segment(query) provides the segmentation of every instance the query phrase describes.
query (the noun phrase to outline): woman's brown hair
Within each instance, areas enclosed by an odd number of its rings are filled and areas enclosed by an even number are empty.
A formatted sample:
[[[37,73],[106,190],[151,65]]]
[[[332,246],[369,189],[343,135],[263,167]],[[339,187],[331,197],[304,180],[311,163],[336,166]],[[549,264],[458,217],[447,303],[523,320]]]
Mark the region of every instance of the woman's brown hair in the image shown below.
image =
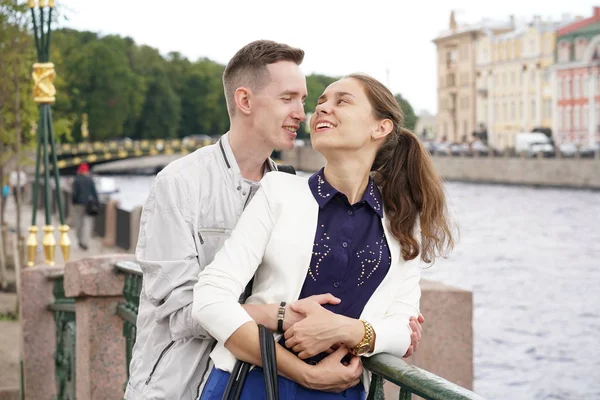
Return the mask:
[[[402,257],[406,260],[413,260],[420,254],[422,260],[427,263],[433,263],[436,257],[445,255],[454,245],[451,223],[448,216],[446,199],[442,181],[435,169],[431,157],[414,133],[403,127],[404,116],[398,103],[390,91],[381,83],[368,75],[354,74],[345,77],[355,79],[361,83],[372,106],[375,118],[380,120],[387,119],[393,121],[393,129],[379,149],[372,167],[373,178],[381,190],[386,213],[392,234],[400,241]],[[420,238],[415,237],[418,233],[416,228],[420,222]]]

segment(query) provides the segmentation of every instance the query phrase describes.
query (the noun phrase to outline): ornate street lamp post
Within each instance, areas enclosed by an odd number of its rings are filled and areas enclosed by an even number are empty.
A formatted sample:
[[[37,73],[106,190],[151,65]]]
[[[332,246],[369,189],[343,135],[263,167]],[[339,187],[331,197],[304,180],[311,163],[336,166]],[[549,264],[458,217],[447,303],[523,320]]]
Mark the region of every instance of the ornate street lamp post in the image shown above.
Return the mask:
[[[33,65],[34,95],[35,102],[39,104],[40,116],[37,133],[37,143],[35,177],[33,188],[33,199],[32,220],[27,241],[27,266],[34,266],[37,246],[37,234],[38,230],[36,222],[41,163],[43,162],[43,193],[45,216],[44,234],[42,239],[46,264],[54,265],[54,259],[56,243],[54,236],[54,228],[51,224],[51,181],[50,172],[52,168],[55,185],[56,202],[59,213],[60,223],[60,245],[65,263],[69,260],[70,250],[69,227],[65,224],[56,154],[55,149],[56,145],[53,128],[51,106],[55,101],[56,92],[53,83],[55,75],[54,66],[49,60],[52,16],[54,5],[54,0],[29,0],[29,6],[33,22],[35,43],[38,62]],[[36,18],[36,7],[38,11],[38,18]],[[47,10],[47,21],[44,19]]]

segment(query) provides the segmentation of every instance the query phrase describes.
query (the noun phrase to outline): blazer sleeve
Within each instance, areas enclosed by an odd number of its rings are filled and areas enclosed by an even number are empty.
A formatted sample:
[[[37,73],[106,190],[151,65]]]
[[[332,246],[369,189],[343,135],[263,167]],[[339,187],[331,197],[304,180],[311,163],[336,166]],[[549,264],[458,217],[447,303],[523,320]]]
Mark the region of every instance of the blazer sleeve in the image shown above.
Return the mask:
[[[194,290],[192,316],[200,324],[219,342],[225,343],[232,334],[245,323],[253,320],[238,302],[239,298],[245,287],[254,275],[262,260],[274,226],[274,217],[268,195],[268,173],[261,183],[261,187],[244,211],[232,233],[214,259],[199,275]]]
[[[420,287],[420,258],[418,257],[405,263],[402,267],[403,271],[397,286],[396,294],[383,317],[370,322],[376,334],[375,346],[373,352],[366,355],[367,357],[380,353],[387,353],[402,358],[408,349],[411,343],[410,336],[412,332],[409,323],[410,316],[418,316],[421,292]]]

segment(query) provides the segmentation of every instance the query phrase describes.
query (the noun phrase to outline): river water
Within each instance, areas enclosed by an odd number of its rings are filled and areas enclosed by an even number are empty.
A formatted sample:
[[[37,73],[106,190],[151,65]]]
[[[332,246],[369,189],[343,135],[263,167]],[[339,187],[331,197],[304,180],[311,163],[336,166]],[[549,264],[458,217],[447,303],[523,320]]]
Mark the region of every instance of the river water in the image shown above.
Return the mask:
[[[423,272],[423,277],[472,291],[474,304],[474,345],[475,391],[489,399],[600,399],[600,192],[457,183],[448,183],[446,187],[450,202],[451,212],[460,229],[460,240],[448,259],[443,259]],[[143,204],[154,177],[134,176],[116,177],[122,209]]]

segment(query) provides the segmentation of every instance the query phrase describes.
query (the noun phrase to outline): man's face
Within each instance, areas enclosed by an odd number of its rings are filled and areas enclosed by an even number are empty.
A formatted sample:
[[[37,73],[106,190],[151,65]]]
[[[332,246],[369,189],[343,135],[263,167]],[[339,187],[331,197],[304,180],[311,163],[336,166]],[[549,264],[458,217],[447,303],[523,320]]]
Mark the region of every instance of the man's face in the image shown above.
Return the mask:
[[[307,93],[306,80],[298,65],[289,61],[280,61],[267,66],[271,81],[264,87],[254,94],[252,101],[252,109],[254,123],[265,144],[276,149],[285,150],[292,150],[300,122],[305,121],[304,103]]]

